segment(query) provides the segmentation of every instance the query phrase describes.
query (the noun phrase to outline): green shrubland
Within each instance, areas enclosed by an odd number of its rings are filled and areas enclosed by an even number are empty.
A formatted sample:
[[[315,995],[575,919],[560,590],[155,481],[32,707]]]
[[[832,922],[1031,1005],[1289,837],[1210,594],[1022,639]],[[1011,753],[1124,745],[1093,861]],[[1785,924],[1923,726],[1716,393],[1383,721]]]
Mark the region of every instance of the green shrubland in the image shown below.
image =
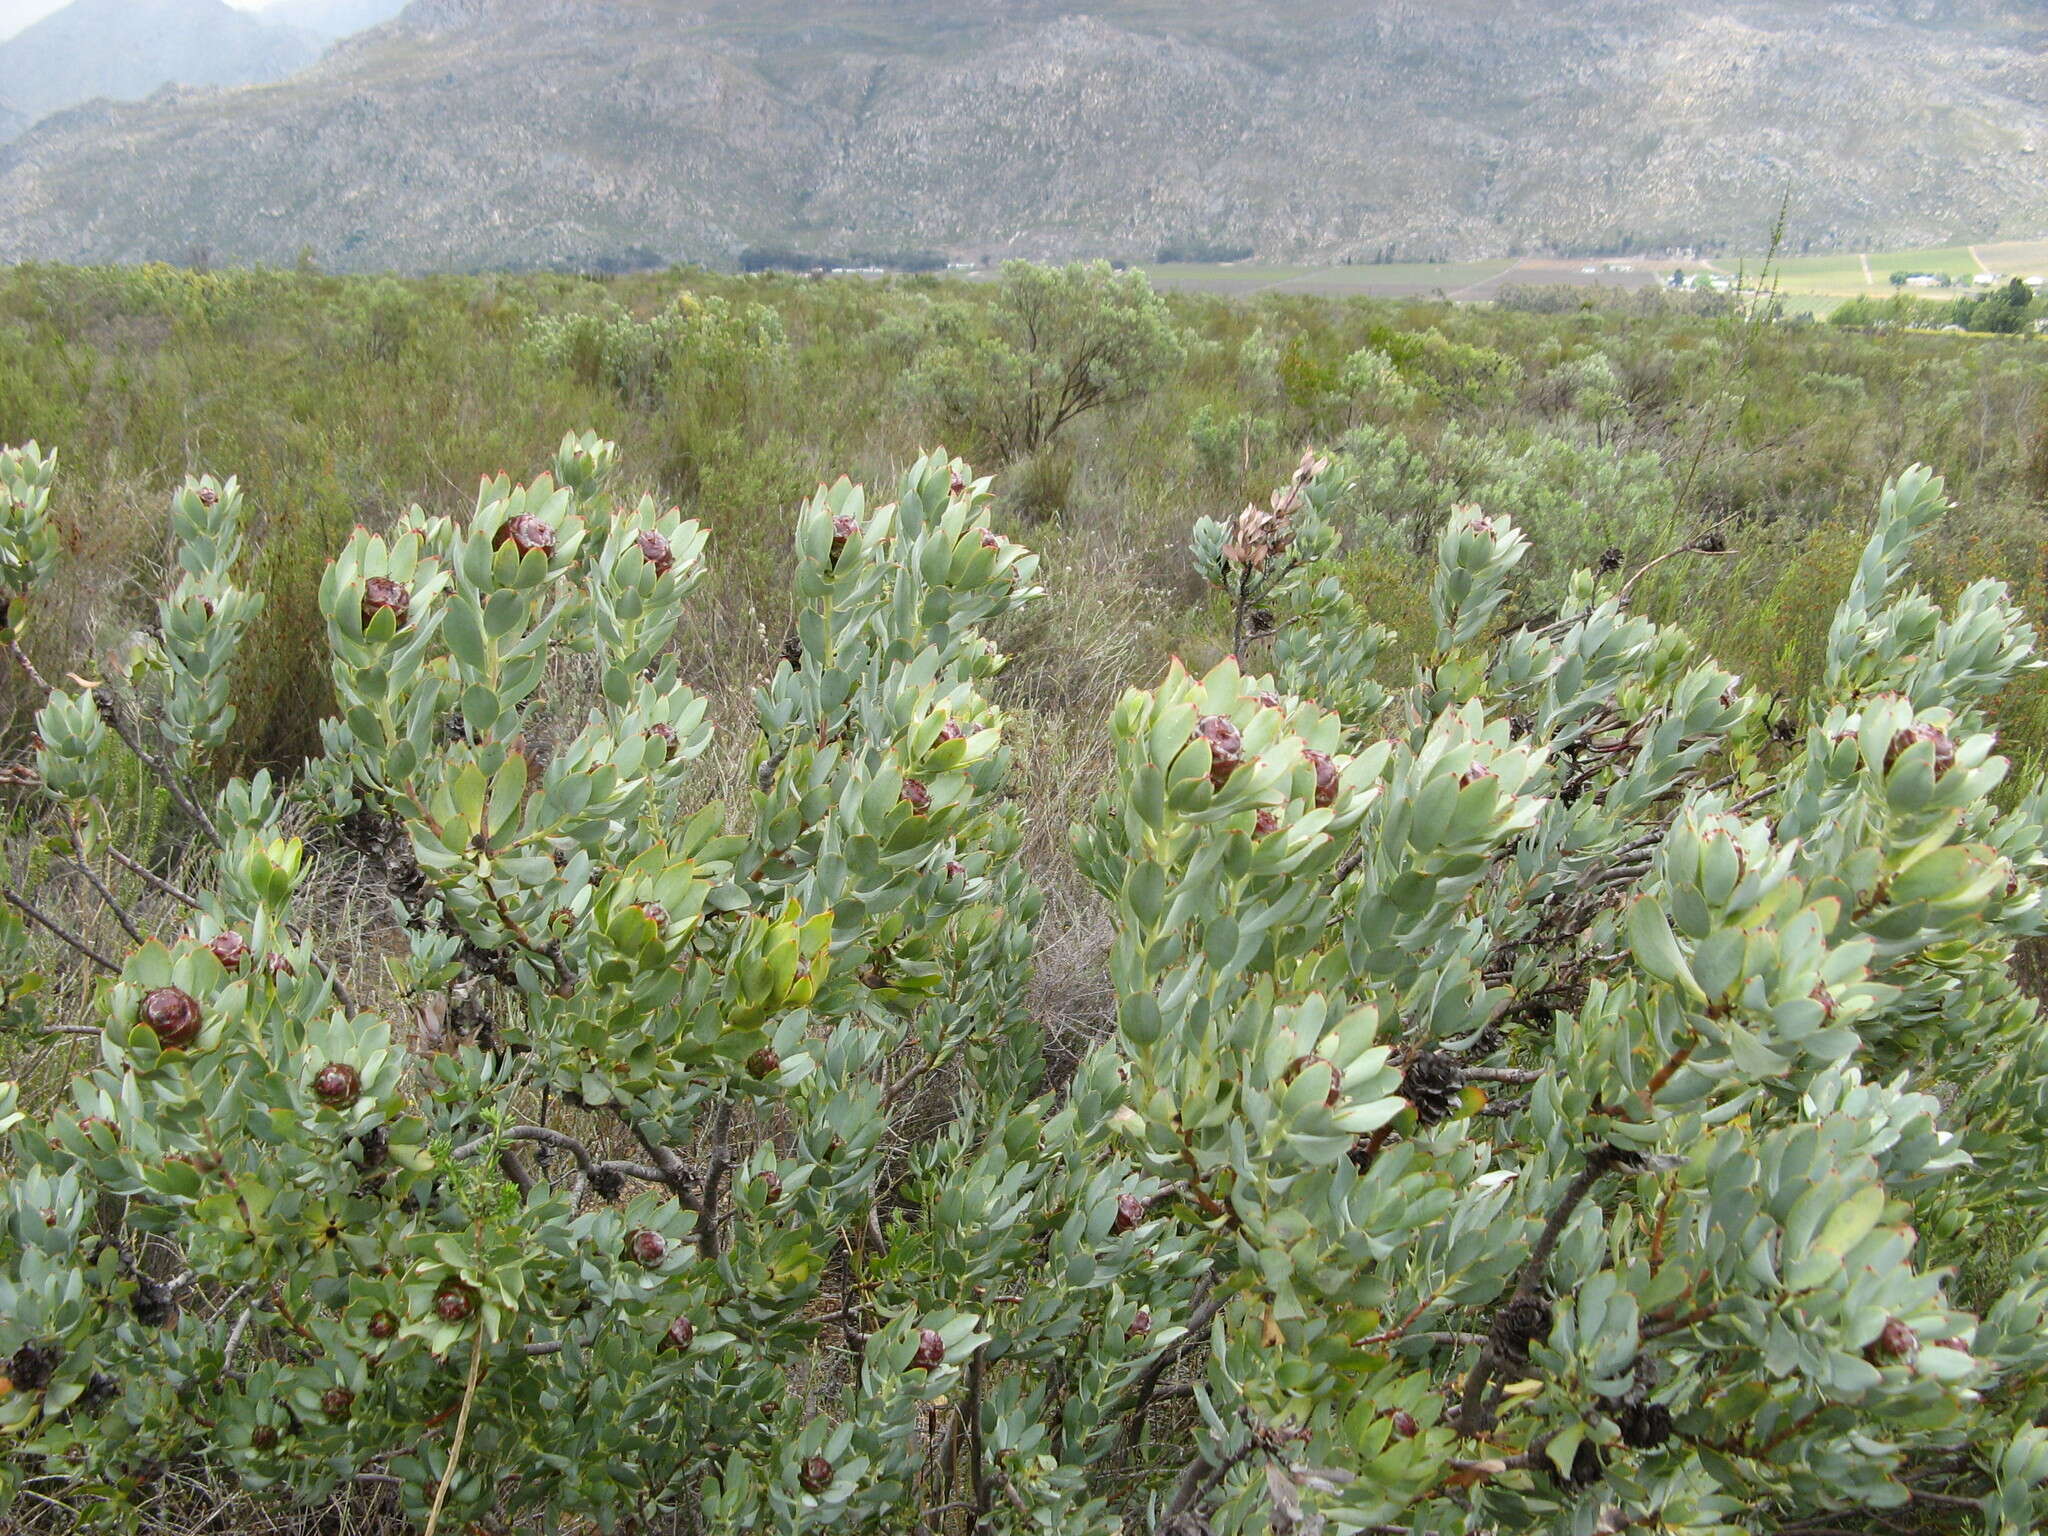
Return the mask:
[[[944,440],[1004,469],[1005,494],[1028,504],[1069,620],[1032,671],[1098,677],[1104,660],[1061,640],[1139,625],[1132,659],[1213,642],[1217,623],[1172,557],[1187,521],[1282,479],[1307,441],[1339,452],[1346,432],[1370,433],[1342,520],[1360,584],[1425,582],[1431,523],[1454,500],[1514,495],[1548,569],[1597,558],[1605,527],[1629,555],[1726,517],[1730,555],[1660,567],[1633,595],[1656,618],[1712,627],[1728,663],[1785,691],[1808,686],[1829,609],[1798,576],[1807,560],[1837,562],[1883,480],[1914,460],[1942,465],[1961,508],[1951,535],[1916,557],[1919,573],[1942,595],[1997,574],[2030,606],[2039,593],[2043,367],[2027,339],[1864,333],[1790,322],[1763,328],[1665,303],[1559,312],[1285,296],[1240,300],[1167,295],[1172,341],[1148,333],[1149,305],[1122,325],[1120,359],[1142,363],[1137,398],[1065,421],[1044,450],[1025,443],[991,393],[1020,369],[1015,318],[992,283],[656,274],[601,280],[554,276],[353,280],[314,273],[19,267],[0,275],[0,439],[60,445],[68,467],[59,530],[88,560],[65,566],[39,632],[53,657],[146,623],[167,554],[160,509],[168,478],[230,465],[253,493],[249,581],[270,599],[242,663],[231,761],[285,767],[312,750],[326,697],[295,682],[319,637],[310,606],[322,564],[342,536],[414,502],[446,513],[471,502],[474,473],[542,462],[569,421],[620,442],[629,474],[706,523],[720,551],[720,578],[705,600],[731,640],[705,661],[737,686],[789,609],[778,517],[822,479],[887,480],[910,447]],[[2000,707],[2009,750],[2037,756],[2036,690],[2026,683]],[[1646,455],[1662,470],[1610,492],[1618,460]],[[1400,565],[1364,552],[1406,543]],[[11,690],[17,744],[27,696]],[[976,374],[977,347],[1003,364]]]
[[[1308,301],[1165,301],[1105,272],[1007,274],[1006,285],[673,276],[346,282],[308,274],[17,270],[5,279],[0,594],[11,699],[0,964],[7,1186],[0,1196],[0,1517],[27,1528],[246,1529],[327,1520],[388,1529],[970,1532],[2032,1530],[2048,1475],[2048,1053],[2023,973],[2048,867],[2038,760],[2039,378],[2026,343],[1849,334],[1745,313],[1548,314]],[[991,478],[938,450],[891,467],[945,427],[1010,458]]]

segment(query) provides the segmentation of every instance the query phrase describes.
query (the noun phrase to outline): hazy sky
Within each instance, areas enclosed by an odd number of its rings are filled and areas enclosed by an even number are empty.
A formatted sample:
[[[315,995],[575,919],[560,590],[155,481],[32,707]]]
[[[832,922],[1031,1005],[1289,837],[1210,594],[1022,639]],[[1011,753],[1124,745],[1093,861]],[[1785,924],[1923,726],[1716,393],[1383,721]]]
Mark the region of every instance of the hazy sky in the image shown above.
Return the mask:
[[[60,8],[68,0],[0,0],[0,39],[10,36],[41,17]],[[271,0],[226,0],[241,9],[260,9]]]

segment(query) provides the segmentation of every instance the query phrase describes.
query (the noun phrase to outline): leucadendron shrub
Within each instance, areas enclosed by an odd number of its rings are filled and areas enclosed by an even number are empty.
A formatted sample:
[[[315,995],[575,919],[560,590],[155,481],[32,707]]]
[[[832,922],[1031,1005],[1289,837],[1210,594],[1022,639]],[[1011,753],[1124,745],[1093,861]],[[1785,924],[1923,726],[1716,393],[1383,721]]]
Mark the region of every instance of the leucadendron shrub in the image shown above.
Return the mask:
[[[0,1090],[10,1178],[0,1196],[0,1512],[15,1521],[132,1525],[167,1477],[318,1503],[359,1488],[394,1521],[450,1530],[937,1533],[1724,1532],[1842,1528],[1879,1510],[2029,1531],[2048,1469],[2048,1044],[2009,972],[2014,943],[2043,929],[2044,797],[2004,793],[1983,706],[2033,655],[2033,634],[1992,584],[1943,613],[1904,584],[1909,549],[1942,513],[1941,483],[1916,469],[1887,491],[1813,699],[1769,708],[1683,634],[1630,615],[1626,572],[1580,573],[1543,627],[1502,630],[1523,534],[1473,507],[1454,511],[1438,542],[1433,645],[1406,679],[1372,676],[1384,636],[1316,566],[1334,549],[1327,465],[1311,456],[1271,503],[1196,529],[1195,561],[1233,605],[1240,657],[1126,697],[1110,722],[1118,765],[1072,850],[1114,915],[1114,1029],[1062,1080],[1049,1079],[1027,995],[1037,898],[1021,863],[990,628],[1042,598],[1035,557],[992,528],[988,482],[933,454],[881,505],[841,481],[796,516],[793,632],[759,691],[743,805],[701,803],[707,708],[664,657],[704,569],[704,533],[654,502],[614,496],[610,445],[580,438],[530,485],[488,480],[465,520],[410,513],[342,548],[320,588],[338,711],[305,775],[203,791],[246,602],[234,586],[240,495],[196,480],[174,508],[183,557],[159,627],[123,674],[53,688],[37,722],[41,817],[89,869],[103,857],[108,760],[138,751],[164,772],[198,850],[182,921],[113,957],[91,1013],[99,1061],[40,1113]],[[18,624],[55,556],[43,534],[51,463],[30,447],[1,460],[0,577]],[[382,884],[384,976],[320,950],[300,918],[327,865]],[[1921,1232],[2020,1239],[1969,1312]],[[9,1028],[35,1028],[28,928],[0,926]],[[402,996],[402,1020],[351,998]]]

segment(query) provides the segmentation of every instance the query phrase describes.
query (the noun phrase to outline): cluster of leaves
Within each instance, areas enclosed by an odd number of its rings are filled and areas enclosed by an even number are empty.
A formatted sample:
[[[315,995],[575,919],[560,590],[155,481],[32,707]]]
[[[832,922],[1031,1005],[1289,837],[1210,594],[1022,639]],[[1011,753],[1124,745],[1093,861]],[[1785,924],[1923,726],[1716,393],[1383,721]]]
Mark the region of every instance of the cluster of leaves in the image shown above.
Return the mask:
[[[466,518],[410,513],[347,541],[320,589],[338,706],[320,759],[288,786],[261,775],[198,794],[246,604],[232,582],[242,503],[232,487],[191,481],[173,504],[180,570],[157,636],[122,677],[48,694],[35,762],[49,817],[87,866],[105,840],[106,727],[163,771],[208,855],[179,932],[137,936],[96,996],[97,1059],[46,1115],[0,1100],[12,1177],[0,1195],[0,1510],[63,1501],[113,1523],[168,1469],[198,1466],[314,1501],[356,1482],[385,1490],[406,1517],[706,1531],[1159,1532],[1742,1530],[1761,1508],[1793,1521],[1942,1500],[2013,1536],[2033,1526],[2048,1461],[2048,1239],[2026,1251],[1975,1316],[1915,1257],[1918,1228],[2048,1203],[2048,1041],[2009,973],[2013,944],[2047,925],[2048,799],[2037,786],[2003,804],[1984,703],[2033,657],[2032,631],[1993,583],[1943,611],[1903,583],[1908,554],[1945,508],[1940,482],[1916,470],[1888,489],[1803,719],[1775,717],[1682,634],[1630,613],[1621,574],[1581,571],[1541,626],[1503,621],[1528,542],[1509,520],[1460,506],[1438,539],[1430,650],[1403,686],[1372,676],[1384,637],[1316,566],[1334,550],[1327,465],[1311,455],[1267,506],[1196,528],[1197,567],[1264,620],[1229,662],[1126,695],[1110,722],[1117,763],[1072,851],[1113,912],[1114,1030],[1055,1082],[1026,1004],[1034,918],[988,629],[1039,599],[1036,557],[991,528],[988,483],[939,453],[919,460],[884,506],[844,480],[807,501],[794,529],[796,631],[758,692],[747,807],[693,804],[706,703],[679,680],[670,649],[707,542],[676,510],[614,494],[613,447],[586,434],[528,485],[487,479]],[[309,882],[324,860],[370,863],[390,894],[405,1018],[362,1007],[298,920]],[[44,515],[17,492],[5,568],[42,574]],[[21,450],[9,483],[49,485],[48,461]]]
[[[636,318],[609,296],[597,309],[537,315],[528,324],[528,344],[539,362],[588,382],[607,385],[632,401],[653,397],[677,376],[729,378],[776,361],[786,345],[779,314],[771,307],[753,302],[733,303],[717,295],[702,297],[686,292],[645,321]]]

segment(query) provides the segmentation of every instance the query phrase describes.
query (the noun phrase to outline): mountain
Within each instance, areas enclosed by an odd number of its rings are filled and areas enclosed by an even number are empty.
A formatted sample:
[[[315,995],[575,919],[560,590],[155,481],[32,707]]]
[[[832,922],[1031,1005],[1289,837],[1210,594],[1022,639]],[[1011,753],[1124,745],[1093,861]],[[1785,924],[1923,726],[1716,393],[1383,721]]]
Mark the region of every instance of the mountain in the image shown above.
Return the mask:
[[[352,36],[388,20],[402,9],[403,0],[276,0],[259,13],[264,21],[296,27],[326,41]]]
[[[936,248],[960,256],[1147,256],[1166,243],[1251,247],[1270,259],[1432,258],[1529,251],[1755,245],[1788,190],[1794,248],[1882,248],[2048,230],[2048,10],[2029,0],[1143,0],[416,0],[390,23],[334,47],[315,67],[277,84],[93,109],[41,124],[0,153],[0,258],[137,261],[206,246],[217,260],[286,262],[307,245],[330,267],[462,268],[678,260],[730,263],[749,245],[833,252]]]
[[[29,121],[97,97],[138,101],[165,85],[216,86],[277,79],[314,61],[320,42],[308,33],[270,22],[216,0],[76,0],[34,23],[0,45],[0,80],[5,82],[7,103]]]

